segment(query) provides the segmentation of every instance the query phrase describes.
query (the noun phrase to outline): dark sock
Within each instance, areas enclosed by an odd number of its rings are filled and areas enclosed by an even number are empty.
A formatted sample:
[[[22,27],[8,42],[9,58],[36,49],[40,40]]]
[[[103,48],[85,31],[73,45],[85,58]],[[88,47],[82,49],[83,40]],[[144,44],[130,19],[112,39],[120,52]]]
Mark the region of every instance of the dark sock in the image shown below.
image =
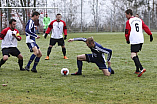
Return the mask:
[[[6,62],[6,60],[5,62],[2,58],[0,62],[0,67]]]
[[[139,60],[138,56],[134,56],[136,57],[133,57],[134,62],[136,67],[141,69],[140,70],[144,69],[143,68]]]
[[[47,29],[44,29],[43,33],[45,33],[45,30]]]
[[[78,60],[77,61],[78,73],[82,73],[82,65],[83,65],[82,61]]]
[[[47,54],[47,56],[49,56],[51,52],[52,47],[48,47]]]
[[[62,48],[63,55],[66,56],[66,48]]]
[[[32,54],[32,56],[31,56],[29,61],[27,65],[29,67],[32,62],[36,56],[37,55]]]
[[[21,61],[19,58],[18,62],[20,69],[21,71],[23,67],[23,58]]]
[[[108,67],[108,70],[111,74],[111,67]]]
[[[34,62],[33,69],[36,69],[36,67],[38,64],[40,60],[40,57],[36,57],[35,61]]]

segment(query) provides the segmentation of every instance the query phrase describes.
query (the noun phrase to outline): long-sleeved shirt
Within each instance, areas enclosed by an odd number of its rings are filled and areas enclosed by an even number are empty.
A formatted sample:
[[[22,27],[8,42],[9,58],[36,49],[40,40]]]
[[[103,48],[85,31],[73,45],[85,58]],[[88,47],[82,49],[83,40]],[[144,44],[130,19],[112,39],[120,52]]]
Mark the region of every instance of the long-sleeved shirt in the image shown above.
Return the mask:
[[[49,33],[52,29],[52,33],[51,38],[58,39],[64,38],[63,37],[63,31],[65,36],[66,34],[67,36],[67,30],[66,23],[62,20],[59,21],[59,22],[56,20],[55,20],[51,22],[46,32],[48,35]]]
[[[112,54],[112,50],[110,49],[105,48],[101,46],[101,45],[96,42],[93,43],[96,45],[92,48],[90,48],[92,53],[92,58],[93,56],[96,60],[101,61],[105,60],[105,56],[104,53],[108,55],[107,60],[108,61],[112,60],[111,59]],[[74,38],[74,41],[82,41],[86,42],[86,38]]]
[[[31,19],[27,22],[25,31],[26,35],[26,43],[30,43],[35,42],[35,38],[39,35],[36,35],[35,32],[34,21]]]
[[[136,17],[132,17],[126,22],[125,35],[126,41],[130,41],[130,44],[135,44],[144,43],[144,38],[142,29],[144,29],[144,30],[148,35],[152,35],[151,31],[150,30],[146,24],[144,23],[142,19]]]

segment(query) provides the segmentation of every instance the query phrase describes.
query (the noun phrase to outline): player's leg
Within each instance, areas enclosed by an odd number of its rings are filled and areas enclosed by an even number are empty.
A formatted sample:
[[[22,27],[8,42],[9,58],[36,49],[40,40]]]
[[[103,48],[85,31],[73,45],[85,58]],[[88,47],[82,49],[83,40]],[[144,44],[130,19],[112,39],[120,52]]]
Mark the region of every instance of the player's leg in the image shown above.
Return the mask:
[[[27,43],[28,48],[29,46],[30,52],[34,52],[33,53],[30,58],[28,62],[26,67],[25,68],[28,72],[30,67],[30,66],[34,59],[35,59],[38,52],[37,51],[37,46],[36,48],[35,43]]]
[[[3,57],[0,62],[0,68],[8,59],[9,53],[9,49],[5,48],[3,49],[2,50]]]
[[[82,55],[78,55],[77,58],[77,62],[78,72],[70,74],[73,75],[82,75],[82,68],[83,64],[82,61],[86,61],[86,55],[84,54]]]
[[[21,71],[25,71],[25,69],[23,67],[23,57],[20,53],[17,57],[18,59],[18,63]]]
[[[64,56],[64,59],[68,59],[66,55],[66,50],[65,46],[61,46],[62,48],[62,52]]]
[[[33,72],[37,72],[36,67],[38,64],[42,55],[41,51],[39,50],[41,49],[37,49],[38,52],[36,53],[38,53],[36,58],[35,59],[33,67],[31,70]],[[38,48],[38,47],[37,46],[37,48]]]
[[[110,76],[111,75],[111,71],[110,73],[108,69],[102,69],[103,74],[106,76]]]
[[[62,47],[62,51],[64,58],[64,59],[68,59],[66,56],[66,52],[65,43],[63,38],[60,39],[56,42],[58,42],[58,46],[61,46]]]
[[[56,43],[56,39],[50,38],[49,46],[47,51],[47,55],[45,59],[45,60],[49,60],[49,56],[51,52],[52,48]]]

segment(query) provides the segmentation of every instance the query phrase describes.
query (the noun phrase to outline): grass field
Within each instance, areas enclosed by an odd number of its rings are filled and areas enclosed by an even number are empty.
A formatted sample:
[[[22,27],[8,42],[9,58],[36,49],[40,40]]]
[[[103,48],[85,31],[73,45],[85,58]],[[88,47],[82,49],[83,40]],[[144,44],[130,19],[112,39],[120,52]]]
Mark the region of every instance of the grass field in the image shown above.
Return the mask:
[[[77,70],[76,59],[77,55],[91,53],[89,49],[84,42],[76,42],[68,43],[66,39],[67,54],[68,60],[63,60],[63,55],[61,51],[61,47],[55,46],[52,50],[50,56],[50,60],[43,60],[46,56],[48,46],[49,42],[49,38],[45,39],[41,36],[41,38],[37,40],[37,42],[41,50],[43,55],[37,67],[38,73],[34,73],[25,71],[20,71],[17,62],[17,58],[11,56],[7,62],[0,68],[0,103],[23,104],[157,104],[157,40],[157,33],[153,33],[154,40],[151,44],[149,41],[149,36],[145,34],[145,42],[143,46],[142,52],[139,53],[139,57],[143,66],[147,71],[139,78],[135,73],[135,67],[133,62],[130,57],[130,45],[126,44],[124,36],[124,33],[72,33],[68,35],[68,39],[78,37],[88,37],[93,36],[96,42],[100,43],[101,45],[105,47],[113,50],[112,63],[112,67],[115,71],[115,74],[108,77],[103,75],[96,65],[91,63],[83,62],[83,76],[73,76],[69,75],[67,76],[63,76],[60,74],[60,70],[65,67],[69,69],[70,73],[76,72]],[[22,54],[24,58],[24,67],[28,61],[31,54],[25,43],[25,35],[22,36],[22,41],[18,43],[18,47]],[[2,86],[2,84],[7,84],[7,86]],[[2,59],[2,52],[0,56]]]

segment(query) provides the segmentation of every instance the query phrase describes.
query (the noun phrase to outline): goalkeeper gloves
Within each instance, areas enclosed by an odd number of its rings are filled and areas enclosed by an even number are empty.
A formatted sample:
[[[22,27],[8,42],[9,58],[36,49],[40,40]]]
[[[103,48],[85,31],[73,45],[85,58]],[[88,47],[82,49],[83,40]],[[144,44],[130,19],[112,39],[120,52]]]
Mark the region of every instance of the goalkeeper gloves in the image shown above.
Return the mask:
[[[151,34],[150,36],[150,42],[154,41],[153,40],[153,36]]]
[[[45,33],[44,37],[46,40],[46,38],[48,34],[46,33]]]
[[[64,35],[64,40],[68,39],[67,38],[67,35]]]

